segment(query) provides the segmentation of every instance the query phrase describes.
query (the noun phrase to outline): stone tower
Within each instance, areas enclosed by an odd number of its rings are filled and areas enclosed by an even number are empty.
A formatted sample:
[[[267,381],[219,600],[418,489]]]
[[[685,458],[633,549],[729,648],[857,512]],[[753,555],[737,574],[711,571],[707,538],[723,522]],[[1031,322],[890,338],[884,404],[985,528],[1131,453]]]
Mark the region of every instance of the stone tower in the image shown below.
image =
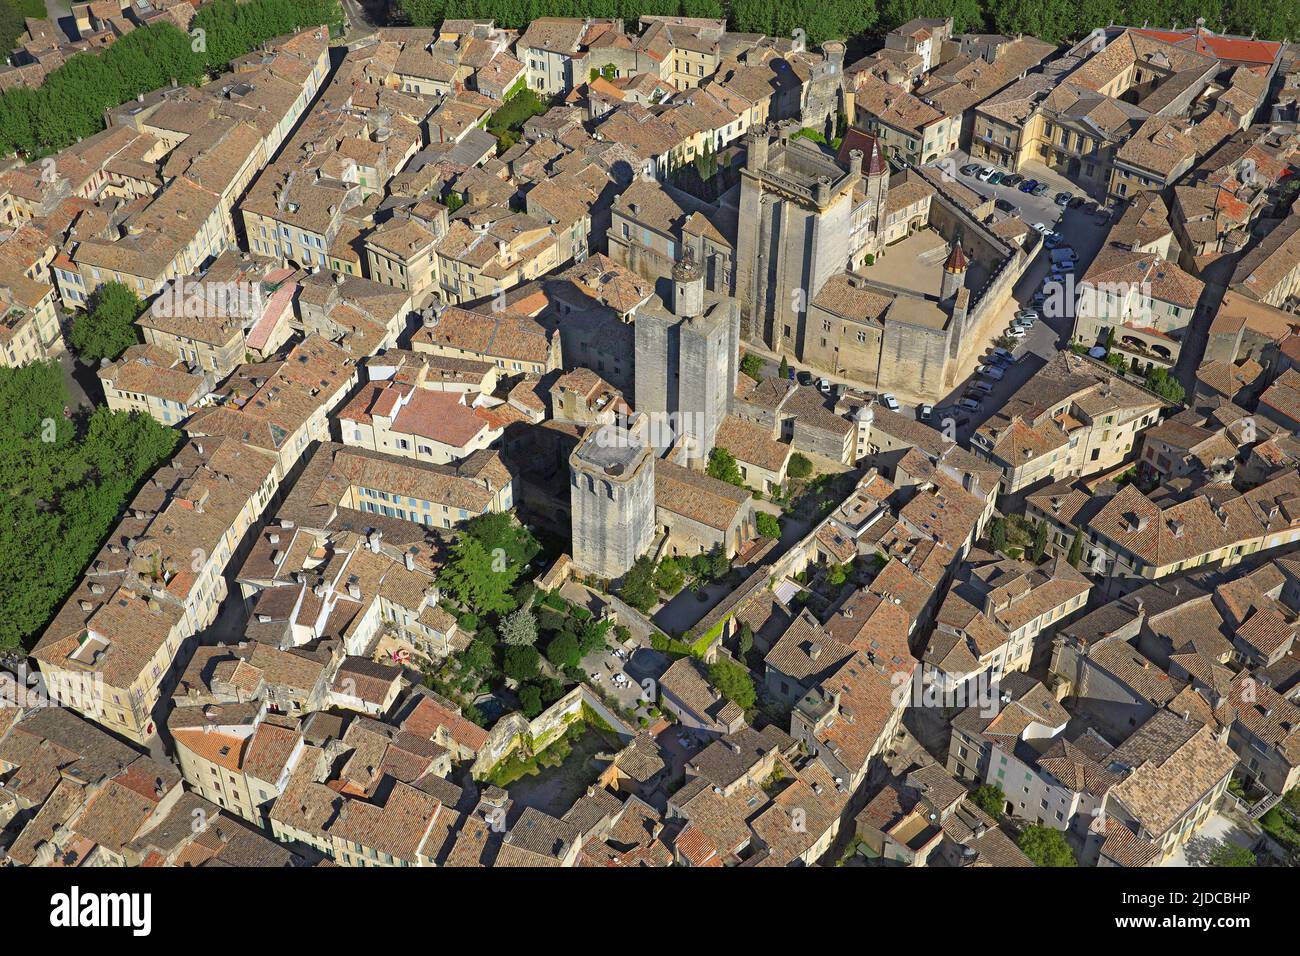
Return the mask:
[[[687,461],[701,464],[712,450],[720,423],[730,410],[738,372],[740,309],[734,298],[705,291],[703,273],[690,251],[673,269],[667,309],[652,301],[638,311],[635,321],[636,383],[635,406],[638,412],[650,415],[649,442],[661,450],[679,439],[686,441]]]
[[[943,272],[940,296],[940,300],[945,302],[953,298],[964,287],[965,277],[968,267],[968,260],[958,239],[954,244],[953,248],[943,268]]]
[[[570,455],[571,518],[572,548],[574,563],[581,571],[611,580],[621,577],[653,542],[655,525],[654,454],[626,425],[610,423],[589,432]]]
[[[854,187],[861,179],[830,156],[802,140],[791,139],[792,130],[786,124],[774,143],[768,130],[751,128],[747,142],[747,159],[741,177],[736,253],[736,292],[745,322],[745,338],[763,343],[776,353],[802,355],[808,306],[827,280],[848,266]]]

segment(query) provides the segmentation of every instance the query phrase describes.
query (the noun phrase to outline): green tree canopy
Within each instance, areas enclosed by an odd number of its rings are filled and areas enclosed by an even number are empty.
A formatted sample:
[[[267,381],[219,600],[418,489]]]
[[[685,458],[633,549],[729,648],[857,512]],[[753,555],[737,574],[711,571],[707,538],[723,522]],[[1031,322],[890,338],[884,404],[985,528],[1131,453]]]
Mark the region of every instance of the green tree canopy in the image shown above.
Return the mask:
[[[1145,383],[1148,388],[1167,400],[1176,403],[1181,403],[1185,395],[1185,390],[1181,383],[1164,368],[1154,368],[1146,377]]]
[[[659,599],[653,582],[654,574],[654,563],[648,556],[641,556],[633,565],[624,576],[618,595],[631,606],[643,612],[648,611]]]
[[[1040,825],[1030,825],[1024,831],[1017,842],[1020,849],[1037,865],[1043,867],[1074,867],[1078,865],[1073,852],[1061,831]]]
[[[513,577],[494,557],[479,539],[467,534],[461,536],[451,548],[450,559],[438,577],[440,587],[464,604],[480,613],[507,614],[516,608],[512,590]]]
[[[98,288],[90,298],[88,311],[80,314],[73,321],[69,337],[69,344],[82,360],[90,364],[97,363],[102,359],[116,360],[127,348],[139,342],[135,321],[143,309],[143,304],[134,291],[121,282],[108,282]]]
[[[761,356],[754,353],[746,352],[741,359],[740,371],[756,381],[761,381],[763,371],[765,364]]]
[[[972,801],[983,811],[996,819],[1004,815],[1006,804],[1006,796],[1000,787],[994,784],[983,784],[975,789],[971,794]]]
[[[706,469],[706,473],[711,477],[743,488],[745,484],[735,457],[723,447],[719,446],[712,449]]]
[[[709,679],[721,694],[738,705],[744,710],[748,710],[754,706],[757,696],[754,683],[747,669],[741,665],[725,658],[721,658],[709,667]]]
[[[781,538],[781,528],[779,520],[776,516],[767,512],[760,511],[756,513],[756,528],[759,534],[765,537],[777,539]]]
[[[546,657],[552,664],[561,669],[579,666],[581,659],[581,654],[576,637],[571,632],[561,632],[549,644],[546,651]]]
[[[680,591],[684,583],[684,575],[679,561],[670,556],[661,560],[655,571],[653,580],[656,588],[661,592],[670,596],[674,595]]]
[[[1256,866],[1256,857],[1250,850],[1224,840],[1219,840],[1211,852],[1208,859],[1209,865],[1219,867],[1243,868]]]
[[[6,492],[0,496],[0,647],[29,646],[76,583],[142,478],[171,457],[180,439],[177,432],[144,415],[110,411],[105,405],[84,416],[65,415],[69,400],[59,364],[44,361],[19,368],[0,368],[0,487]]]
[[[528,608],[519,608],[501,620],[499,628],[500,636],[504,643],[512,646],[527,645],[531,646],[536,642],[538,635],[537,619]]]
[[[789,477],[799,479],[805,478],[812,473],[812,463],[806,456],[798,452],[794,452],[791,456],[787,466],[787,473]]]
[[[520,682],[528,681],[537,675],[539,666],[540,655],[534,647],[526,645],[506,646],[504,654],[503,670],[506,676]]]

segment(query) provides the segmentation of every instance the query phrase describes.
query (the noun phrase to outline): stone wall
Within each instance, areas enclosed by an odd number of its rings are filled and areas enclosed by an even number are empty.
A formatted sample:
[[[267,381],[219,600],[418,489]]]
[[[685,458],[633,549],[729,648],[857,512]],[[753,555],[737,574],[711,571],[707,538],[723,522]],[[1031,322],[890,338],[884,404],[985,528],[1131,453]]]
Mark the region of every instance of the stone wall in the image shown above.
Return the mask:
[[[503,716],[489,732],[488,739],[471,768],[472,777],[482,779],[498,763],[522,744],[526,744],[532,753],[540,752],[561,737],[574,722],[581,719],[584,707],[590,710],[626,743],[638,733],[599,698],[586,684],[578,684],[530,722],[518,711]]]

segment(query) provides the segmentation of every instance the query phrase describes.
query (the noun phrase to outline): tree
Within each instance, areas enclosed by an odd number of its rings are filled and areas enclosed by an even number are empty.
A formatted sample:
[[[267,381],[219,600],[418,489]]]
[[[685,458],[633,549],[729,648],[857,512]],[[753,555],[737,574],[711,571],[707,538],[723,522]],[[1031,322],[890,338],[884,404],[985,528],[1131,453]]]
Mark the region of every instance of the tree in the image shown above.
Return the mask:
[[[779,364],[778,373],[781,380],[788,380],[790,376],[790,366],[785,356],[782,356]]]
[[[576,636],[580,653],[585,656],[605,647],[606,643],[606,637],[612,623],[609,619],[602,621],[589,620],[580,623]]]
[[[656,588],[661,592],[670,596],[674,595],[680,591],[684,583],[684,574],[678,560],[670,556],[661,560],[655,571],[653,580]]]
[[[475,516],[466,524],[465,533],[477,539],[497,560],[499,565],[504,563],[506,572],[512,574],[512,582],[522,575],[530,563],[541,551],[541,545],[528,529],[519,524],[509,512],[491,512]]]
[[[982,810],[990,816],[996,819],[1001,817],[1005,811],[1006,803],[1006,796],[1000,787],[994,784],[985,784],[976,788],[971,795],[971,800]]]
[[[1005,519],[1001,517],[997,517],[992,520],[989,525],[989,539],[992,546],[996,551],[1005,551],[1007,544],[1007,525]]]
[[[761,381],[765,363],[761,356],[754,353],[746,352],[741,359],[740,371],[756,381]]]
[[[91,297],[88,312],[79,314],[73,321],[69,336],[70,345],[80,358],[88,364],[98,363],[102,359],[116,360],[126,349],[139,341],[134,323],[143,308],[142,302],[130,288],[119,282],[104,283]]]
[[[504,657],[504,663],[503,670],[506,676],[518,682],[525,682],[536,676],[538,672],[540,656],[536,649],[527,645],[506,646]]]
[[[483,544],[478,538],[465,534],[460,537],[452,547],[449,561],[438,577],[440,587],[461,602],[481,614],[492,613],[503,615],[515,610],[515,602],[511,592],[514,576]]]
[[[1164,368],[1155,368],[1147,374],[1145,382],[1146,387],[1168,401],[1175,403],[1181,403],[1185,395],[1185,390],[1181,383]]]
[[[55,362],[38,362],[19,368],[0,368],[0,489],[0,621],[0,648],[14,648],[30,643],[65,599],[119,517],[123,505],[133,495],[142,478],[172,456],[180,436],[148,415],[112,411],[102,405],[89,414],[73,414],[60,365]]]
[[[1040,825],[1030,825],[1024,831],[1017,842],[1019,849],[1037,865],[1043,867],[1074,867],[1078,865],[1073,852],[1061,831]]]
[[[710,680],[722,695],[735,703],[744,710],[748,710],[754,706],[757,696],[753,681],[747,669],[737,663],[723,657],[710,666],[708,673]]]
[[[520,689],[519,696],[522,710],[525,716],[530,720],[536,717],[542,712],[543,708],[541,692],[538,686],[533,684],[527,684]]]
[[[756,513],[756,528],[759,534],[765,537],[777,539],[781,538],[781,528],[779,520],[776,516],[766,512],[760,511]]]
[[[503,642],[508,646],[532,645],[536,642],[538,634],[536,618],[528,608],[520,608],[500,621],[500,635]]]
[[[746,659],[752,650],[754,641],[753,631],[751,625],[746,622],[742,622],[738,634],[738,651],[741,658]]]
[[[706,472],[710,477],[741,487],[745,487],[745,482],[734,456],[723,447],[719,446],[712,449],[709,456]]]
[[[714,545],[707,554],[698,556],[701,558],[700,565],[703,572],[701,576],[711,581],[715,581],[725,577],[730,570],[730,561],[719,545]]]
[[[787,466],[787,475],[792,478],[800,479],[805,478],[811,474],[812,468],[812,464],[810,460],[801,453],[795,452],[791,457]]]
[[[642,555],[633,565],[624,576],[618,595],[631,606],[642,612],[648,611],[659,599],[653,583],[654,567],[652,559]]]
[[[1219,840],[1209,855],[1208,860],[1209,865],[1217,867],[1228,867],[1239,868],[1256,866],[1256,857],[1250,850],[1223,840]]]
[[[829,566],[826,576],[827,583],[833,586],[841,586],[847,579],[847,565],[836,563]]]
[[[481,675],[485,675],[493,670],[495,666],[495,651],[492,643],[476,637],[467,647],[461,658],[463,665],[468,669]]]
[[[554,665],[562,670],[578,666],[581,660],[581,654],[576,636],[569,632],[562,632],[551,641],[546,651],[546,657]]]
[[[1035,564],[1039,563],[1044,557],[1049,536],[1049,529],[1045,521],[1039,521],[1035,525],[1033,542],[1030,549],[1030,561]]]
[[[1068,557],[1069,562],[1073,567],[1078,568],[1082,560],[1083,538],[1083,533],[1081,528],[1076,529]]]

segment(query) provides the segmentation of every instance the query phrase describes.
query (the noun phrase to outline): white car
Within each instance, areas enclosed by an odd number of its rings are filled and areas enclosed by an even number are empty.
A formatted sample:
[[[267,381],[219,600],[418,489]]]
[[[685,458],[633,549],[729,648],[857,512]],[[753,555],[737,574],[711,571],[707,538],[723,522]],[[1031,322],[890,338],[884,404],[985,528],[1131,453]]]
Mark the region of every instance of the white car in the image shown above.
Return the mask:
[[[822,378],[817,380],[816,384],[819,390],[823,393],[830,393],[833,384],[828,380]]]
[[[1045,236],[1050,231],[1048,226],[1041,222],[1036,222],[1032,224],[1032,228],[1040,234]]]
[[[1038,320],[1041,316],[1036,310],[1030,309],[1016,311],[1015,316],[1018,319],[1023,319]]]
[[[994,175],[995,171],[992,167],[984,167],[978,172],[977,179],[983,182],[986,182]]]
[[[1006,331],[1006,335],[1012,338],[1023,338],[1026,334],[1024,329],[1017,326],[1010,326]]]
[[[933,413],[933,406],[930,404],[922,404],[918,411],[918,416],[921,421],[929,420]]]
[[[887,408],[892,411],[899,411],[901,407],[900,404],[894,395],[890,393],[881,394],[881,400],[886,407]]]

